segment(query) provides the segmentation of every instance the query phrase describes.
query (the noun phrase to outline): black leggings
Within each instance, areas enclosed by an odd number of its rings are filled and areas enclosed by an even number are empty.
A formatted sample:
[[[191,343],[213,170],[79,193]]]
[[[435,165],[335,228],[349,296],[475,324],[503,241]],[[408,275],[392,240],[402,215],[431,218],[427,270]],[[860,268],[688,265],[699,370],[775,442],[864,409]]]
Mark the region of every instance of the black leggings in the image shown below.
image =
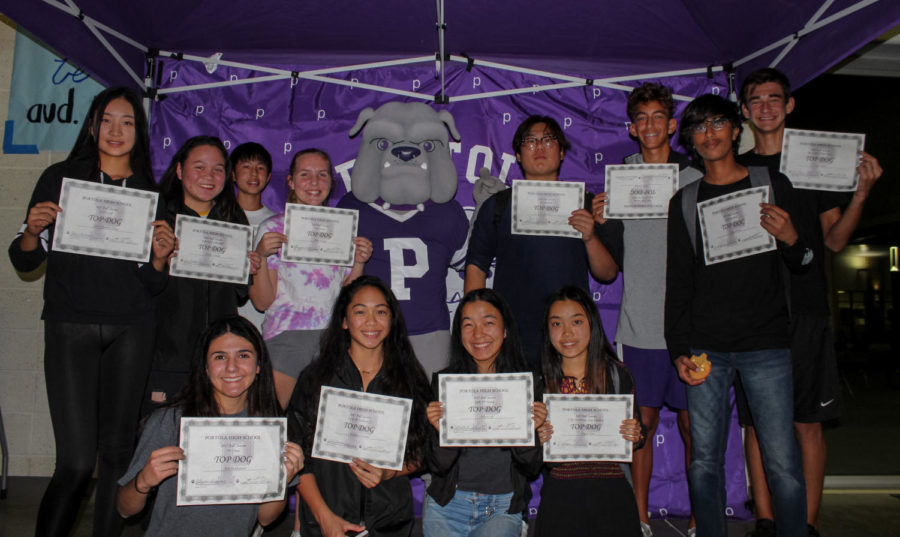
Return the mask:
[[[49,406],[56,444],[56,467],[39,509],[36,530],[37,537],[69,535],[96,464],[99,472],[95,500],[94,537],[120,536],[123,521],[116,511],[115,501],[118,479],[125,473],[133,452],[141,399],[151,363],[155,329],[152,319],[131,325],[83,324],[45,321],[45,374]]]

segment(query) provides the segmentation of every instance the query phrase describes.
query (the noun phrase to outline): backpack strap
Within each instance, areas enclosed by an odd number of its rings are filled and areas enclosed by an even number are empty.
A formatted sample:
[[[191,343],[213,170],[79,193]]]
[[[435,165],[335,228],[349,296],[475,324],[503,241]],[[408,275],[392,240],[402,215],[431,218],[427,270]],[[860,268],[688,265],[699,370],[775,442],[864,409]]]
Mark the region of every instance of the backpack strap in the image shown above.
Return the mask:
[[[769,204],[776,204],[774,193],[774,190],[771,185],[771,179],[768,167],[752,166],[748,168],[751,185],[753,187],[759,187],[763,186],[768,187],[769,193]]]
[[[697,201],[699,186],[701,181],[697,180],[683,187],[681,203],[682,207],[682,213],[690,240],[691,246],[695,256],[697,255],[696,244]]]

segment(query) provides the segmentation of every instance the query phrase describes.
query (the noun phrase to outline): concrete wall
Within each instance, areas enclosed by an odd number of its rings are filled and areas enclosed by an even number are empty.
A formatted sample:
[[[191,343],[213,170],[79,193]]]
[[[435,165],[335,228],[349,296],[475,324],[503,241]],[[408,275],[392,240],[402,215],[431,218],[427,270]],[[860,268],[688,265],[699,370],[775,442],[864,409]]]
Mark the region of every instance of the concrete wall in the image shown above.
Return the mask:
[[[65,152],[43,152],[38,155],[9,155],[0,153],[0,243],[3,247],[3,257],[0,261],[0,405],[10,454],[10,475],[27,476],[50,476],[53,470],[55,446],[49,416],[43,370],[43,324],[40,320],[42,300],[43,279],[40,274],[16,274],[5,253],[6,248],[23,221],[27,204],[34,186],[41,172],[52,163],[66,158]],[[7,118],[16,31],[13,23],[0,14],[0,125],[4,125]],[[0,128],[0,141],[5,133]]]

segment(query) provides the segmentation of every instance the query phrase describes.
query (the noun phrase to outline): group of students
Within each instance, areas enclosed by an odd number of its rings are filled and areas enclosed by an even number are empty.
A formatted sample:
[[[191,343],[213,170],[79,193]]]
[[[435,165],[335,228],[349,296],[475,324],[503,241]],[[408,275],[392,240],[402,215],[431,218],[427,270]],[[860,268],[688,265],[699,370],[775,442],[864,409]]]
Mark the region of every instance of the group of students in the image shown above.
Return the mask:
[[[265,526],[283,511],[284,501],[250,506],[174,507],[174,476],[183,453],[176,443],[180,416],[275,416],[287,411],[290,441],[284,448],[287,475],[298,475],[300,533],[331,536],[366,530],[372,535],[408,535],[412,526],[412,495],[406,474],[430,472],[423,522],[424,535],[519,535],[527,508],[528,482],[544,469],[544,486],[536,526],[537,534],[651,535],[646,511],[653,450],[636,448],[633,486],[629,468],[602,462],[542,465],[540,446],[554,433],[542,402],[534,402],[535,446],[526,448],[446,448],[437,441],[442,408],[411,346],[398,301],[387,284],[363,273],[374,245],[358,236],[353,267],[291,263],[276,255],[285,240],[282,216],[263,207],[260,197],[271,177],[271,157],[259,144],[242,144],[230,156],[219,139],[200,135],[183,143],[159,183],[160,200],[148,264],[52,251],[51,245],[62,177],[156,191],[150,168],[147,120],[137,95],[114,87],[96,96],[69,158],[47,169],[36,184],[25,223],[8,250],[16,270],[31,271],[47,260],[43,313],[47,391],[57,448],[57,466],[40,506],[36,535],[66,535],[73,524],[96,461],[98,467],[94,535],[118,535],[123,517],[142,511],[151,490],[157,490],[148,535],[249,533],[257,521]],[[636,393],[637,413],[622,423],[620,433],[637,448],[655,431],[662,405],[679,410],[679,427],[685,440],[696,529],[703,537],[725,535],[722,459],[728,386],[740,379],[757,426],[766,469],[754,493],[768,481],[778,507],[774,512],[781,535],[814,535],[815,511],[806,527],[803,467],[793,434],[791,335],[786,305],[803,289],[812,294],[806,275],[792,276],[789,298],[783,281],[782,260],[799,274],[820,263],[821,243],[839,249],[852,231],[872,183],[882,174],[876,160],[863,153],[860,186],[849,205],[823,201],[805,213],[787,179],[772,170],[767,175],[776,201],[762,206],[762,226],[778,240],[779,251],[706,267],[701,244],[682,210],[684,189],[672,199],[669,220],[615,221],[602,218],[606,195],[589,196],[568,221],[582,236],[569,238],[510,235],[509,191],[496,192],[477,211],[466,258],[465,291],[452,322],[449,373],[533,372],[547,393]],[[642,148],[627,163],[679,163],[682,188],[694,181],[697,202],[750,187],[752,174],[734,156],[742,119],[735,105],[713,95],[691,102],[682,117],[681,142],[694,153],[692,161],[670,149],[669,138],[676,130],[671,93],[659,84],[644,84],[629,97],[630,132]],[[402,471],[384,470],[357,459],[351,464],[309,458],[322,385],[411,398],[414,404]],[[173,228],[178,213],[257,226],[249,286],[167,276],[167,263],[177,248]],[[526,180],[557,180],[569,143],[553,118],[532,115],[518,127],[512,145]],[[311,148],[294,154],[287,180],[289,202],[324,206],[333,186],[332,163],[326,152]],[[767,71],[744,82],[744,113],[763,136],[780,102],[780,131],[793,104],[786,81]],[[610,281],[624,273],[624,291],[614,351],[606,339],[588,288],[589,277]],[[714,371],[706,381],[691,378],[689,355],[707,351]],[[244,312],[265,311],[261,331],[235,312],[246,302]],[[801,216],[821,216],[822,231],[813,234]],[[805,326],[804,333],[827,336],[827,322]],[[149,415],[135,452],[135,427],[141,414]],[[495,261],[493,289],[484,288]],[[778,386],[777,394],[760,391],[762,386]]]

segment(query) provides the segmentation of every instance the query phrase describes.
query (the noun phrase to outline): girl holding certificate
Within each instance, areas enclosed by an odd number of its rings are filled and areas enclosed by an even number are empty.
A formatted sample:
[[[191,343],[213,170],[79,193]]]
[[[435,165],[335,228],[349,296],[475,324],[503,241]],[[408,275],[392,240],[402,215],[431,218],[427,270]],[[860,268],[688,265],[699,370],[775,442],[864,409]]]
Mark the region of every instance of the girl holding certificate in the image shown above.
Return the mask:
[[[331,309],[342,286],[362,275],[364,267],[372,252],[372,243],[364,237],[355,237],[356,252],[353,267],[292,262],[283,260],[278,254],[287,239],[284,213],[269,218],[260,225],[258,234],[260,238],[253,256],[259,260],[262,269],[254,276],[249,292],[254,308],[265,313],[262,331],[272,357],[276,393],[283,409],[287,405],[301,370],[312,361],[318,348],[319,339],[330,318]],[[287,179],[289,190],[287,203],[321,206],[326,204],[333,187],[332,163],[328,154],[318,149],[304,149],[294,154]]]
[[[545,314],[542,354],[542,366],[546,393],[579,394],[600,394],[633,393],[634,387],[632,377],[615,355],[606,339],[596,307],[590,296],[579,287],[567,286],[550,296]],[[608,535],[641,537],[641,528],[634,494],[625,474],[629,468],[617,462],[568,462],[559,464],[549,464],[545,472],[535,534],[539,536],[572,535]],[[622,420],[619,432],[637,448],[643,439],[642,426],[637,418]],[[548,420],[537,430],[542,445],[553,435],[552,423]]]
[[[541,462],[540,447],[440,447],[437,434],[431,434],[428,468],[432,471],[432,482],[428,488],[424,506],[423,529],[425,537],[518,537],[522,532],[530,489],[527,481],[539,473]],[[450,366],[439,373],[481,374],[527,372],[515,322],[507,303],[491,288],[470,291],[461,301],[456,311],[452,326]],[[442,403],[435,401],[429,404],[427,413],[429,421],[438,433],[443,411]],[[542,424],[546,416],[546,408],[540,401],[534,404],[535,428]]]
[[[247,301],[247,285],[171,276],[158,302],[156,346],[151,374],[147,384],[148,397],[145,401],[145,412],[168,401],[181,387],[186,380],[194,345],[197,337],[211,321],[227,315],[236,315],[238,307]],[[179,214],[244,225],[248,224],[245,214],[236,201],[227,151],[219,139],[211,136],[196,136],[187,140],[175,154],[160,182],[161,198],[169,225],[174,229],[176,218]]]
[[[414,520],[411,486],[405,475],[418,469],[423,463],[428,428],[425,412],[431,393],[425,374],[413,351],[399,305],[391,289],[376,277],[362,276],[342,288],[321,341],[318,357],[301,373],[288,407],[289,435],[301,444],[308,459],[299,484],[301,533],[305,537],[342,537],[349,532],[367,531],[371,537],[408,537]],[[357,459],[351,464],[309,457],[316,434],[320,391],[323,386],[413,399],[402,471],[382,469]]]
[[[110,88],[94,97],[69,158],[46,169],[37,182],[28,209],[26,220],[9,249],[9,256],[17,271],[33,272],[46,260],[44,287],[44,362],[49,408],[56,444],[55,471],[39,507],[36,534],[56,536],[69,535],[96,464],[98,477],[93,525],[95,535],[119,535],[122,521],[115,511],[115,482],[127,466],[133,447],[143,388],[150,366],[154,334],[153,321],[154,295],[159,294],[166,282],[165,263],[175,241],[171,229],[164,221],[154,221],[152,251],[149,264],[52,250],[57,217],[64,209],[59,206],[63,178],[121,187],[124,193],[130,190],[156,191],[150,167],[147,120],[138,95],[126,88]],[[65,207],[75,213],[85,207]]]
[[[201,333],[195,350],[189,380],[170,405],[155,411],[148,419],[129,468],[119,481],[117,504],[119,512],[125,518],[143,511],[150,491],[157,491],[149,526],[144,536],[180,536],[206,535],[247,537],[257,522],[265,526],[275,520],[285,507],[286,499],[258,504],[194,505],[176,505],[178,461],[185,459],[184,451],[179,445],[180,417],[278,417],[280,413],[271,379],[271,364],[261,336],[252,323],[236,315],[216,320]],[[298,444],[287,442],[284,448],[284,469],[289,482],[303,466],[303,455]]]

